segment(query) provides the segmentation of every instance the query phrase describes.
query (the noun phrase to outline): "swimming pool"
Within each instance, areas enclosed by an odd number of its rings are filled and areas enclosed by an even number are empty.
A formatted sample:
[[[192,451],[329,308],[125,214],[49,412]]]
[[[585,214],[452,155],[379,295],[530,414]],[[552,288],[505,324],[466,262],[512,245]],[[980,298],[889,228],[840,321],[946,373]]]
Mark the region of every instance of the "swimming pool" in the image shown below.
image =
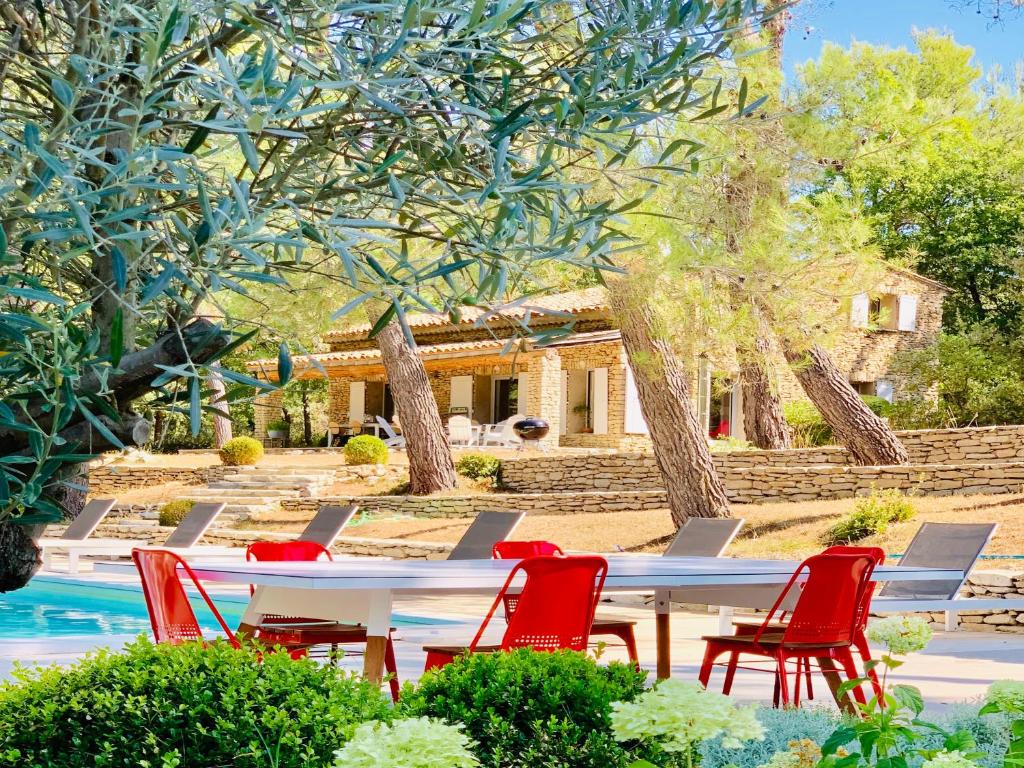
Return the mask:
[[[150,634],[151,630],[144,598],[139,585],[89,582],[82,580],[36,576],[25,588],[0,595],[0,641],[20,639]],[[228,625],[234,627],[240,622],[247,601],[246,596],[215,594],[213,598]],[[193,606],[203,630],[216,635],[217,623],[201,599],[193,598]],[[448,622],[411,616],[396,616],[393,623],[397,626]]]

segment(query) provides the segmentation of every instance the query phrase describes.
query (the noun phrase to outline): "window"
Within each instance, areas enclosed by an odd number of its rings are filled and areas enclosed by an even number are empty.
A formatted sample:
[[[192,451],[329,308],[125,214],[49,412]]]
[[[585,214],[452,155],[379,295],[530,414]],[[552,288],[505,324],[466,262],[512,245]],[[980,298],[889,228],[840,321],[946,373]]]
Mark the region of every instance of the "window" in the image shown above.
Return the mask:
[[[877,330],[912,332],[916,330],[917,297],[913,295],[884,293],[875,295],[859,294],[851,300],[851,323],[853,327]]]

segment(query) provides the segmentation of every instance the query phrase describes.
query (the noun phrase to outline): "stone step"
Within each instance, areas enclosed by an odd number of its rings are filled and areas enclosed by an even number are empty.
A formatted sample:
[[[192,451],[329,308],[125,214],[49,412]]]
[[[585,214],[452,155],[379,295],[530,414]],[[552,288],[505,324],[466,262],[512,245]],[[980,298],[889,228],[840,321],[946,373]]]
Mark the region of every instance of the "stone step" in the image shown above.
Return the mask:
[[[217,498],[227,496],[235,498],[297,498],[303,495],[300,489],[275,489],[253,488],[242,488],[238,489],[201,487],[183,491],[183,495],[191,497]]]
[[[255,466],[249,467],[240,467],[232,468],[231,472],[235,474],[277,476],[287,475],[322,476],[333,476],[337,470],[330,468],[326,468],[294,467],[290,468],[284,467],[278,467],[270,468]]]
[[[271,475],[237,474],[224,475],[220,481],[256,483],[281,483],[304,484],[321,484],[333,482],[334,478],[333,472],[331,475]]]
[[[266,506],[274,507],[283,499],[264,497],[237,497],[222,495],[220,496],[194,496],[190,497],[193,501],[211,503],[223,503],[228,506],[241,505]]]
[[[223,480],[209,483],[207,487],[213,489],[251,489],[284,490],[307,491],[313,488],[322,488],[325,484],[319,483],[301,483],[282,481],[263,481]]]

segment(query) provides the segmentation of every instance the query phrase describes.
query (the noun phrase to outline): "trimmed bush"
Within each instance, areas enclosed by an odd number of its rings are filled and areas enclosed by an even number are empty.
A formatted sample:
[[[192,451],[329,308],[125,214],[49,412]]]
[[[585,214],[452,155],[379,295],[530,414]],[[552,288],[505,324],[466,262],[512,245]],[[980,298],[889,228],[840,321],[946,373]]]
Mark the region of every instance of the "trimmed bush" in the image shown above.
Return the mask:
[[[195,500],[185,499],[179,499],[165,504],[160,507],[158,521],[160,526],[175,527],[179,525],[192,509],[195,504]]]
[[[800,400],[787,403],[783,406],[785,418],[791,429],[794,448],[813,447],[834,444],[834,438],[831,428],[825,421],[815,406],[808,400]],[[861,395],[862,400],[876,415],[887,417],[892,410],[892,405],[884,399],[876,396]]]
[[[238,466],[255,465],[264,455],[263,445],[258,440],[248,437],[238,437],[226,442],[220,451],[220,457],[223,464],[229,466]]]
[[[615,701],[631,700],[643,692],[646,673],[637,673],[633,667],[619,662],[601,666],[583,654],[574,652],[539,653],[523,649],[508,653],[476,654],[461,658],[439,670],[426,673],[416,689],[407,684],[398,708],[402,717],[430,716],[465,725],[467,734],[477,743],[477,754],[482,764],[491,768],[538,768],[542,766],[570,766],[574,768],[617,768],[628,765],[637,758],[618,745],[610,733],[610,704]]]
[[[492,455],[481,453],[468,453],[459,458],[455,466],[456,472],[460,475],[474,480],[491,479],[496,478],[500,469],[500,460]]]
[[[852,512],[842,518],[824,534],[824,543],[830,545],[854,543],[874,535],[884,533],[890,524],[909,520],[917,513],[910,498],[898,489],[891,488],[880,491],[873,487],[869,496],[858,499]]]
[[[388,450],[383,440],[371,435],[359,435],[352,438],[345,444],[344,453],[346,463],[350,465],[387,464]]]
[[[293,768],[330,765],[333,753],[351,736],[358,722],[390,718],[390,707],[376,686],[362,683],[330,666],[273,653],[260,656],[250,650],[236,650],[223,642],[156,645],[139,638],[121,653],[97,652],[69,667],[24,668],[13,671],[14,680],[0,684],[0,764],[57,768],[139,768],[209,768],[214,765],[241,768]]]
[[[290,423],[284,420],[275,420],[267,423],[266,428],[267,432],[275,431],[279,431],[287,433],[290,431]]]

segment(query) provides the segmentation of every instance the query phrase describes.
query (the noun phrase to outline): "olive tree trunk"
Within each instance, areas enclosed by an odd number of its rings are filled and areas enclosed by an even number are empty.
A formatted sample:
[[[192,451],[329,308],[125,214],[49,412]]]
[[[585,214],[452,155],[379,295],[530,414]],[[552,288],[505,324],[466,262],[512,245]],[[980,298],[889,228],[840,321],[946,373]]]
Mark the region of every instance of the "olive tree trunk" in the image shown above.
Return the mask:
[[[760,449],[769,450],[787,449],[791,447],[791,437],[781,401],[776,390],[774,378],[767,367],[771,352],[771,344],[765,337],[759,335],[750,349],[739,349],[743,416],[746,439]]]
[[[909,460],[906,449],[886,422],[872,412],[823,348],[815,344],[806,352],[796,351],[783,340],[784,353],[805,392],[832,430],[839,442],[846,447],[859,465],[889,465],[904,464]]]
[[[227,400],[226,389],[223,376],[219,372],[219,364],[210,365],[210,374],[208,378],[208,385],[210,389],[210,403],[218,411],[223,411],[225,415],[216,412],[213,416],[214,448],[219,448],[232,439],[232,426],[231,419],[226,415],[229,407]]]
[[[426,494],[456,488],[456,475],[448,440],[424,366],[414,348],[410,346],[397,320],[392,320],[376,336],[393,398],[405,438],[409,463],[410,491],[414,494]]]
[[[728,502],[723,485],[714,465],[706,437],[693,408],[690,389],[691,372],[659,332],[656,315],[640,292],[632,289],[624,278],[610,282],[610,299],[634,376],[642,412],[648,426],[656,460],[664,480],[673,521],[679,527],[692,517],[711,518],[729,516]]]

